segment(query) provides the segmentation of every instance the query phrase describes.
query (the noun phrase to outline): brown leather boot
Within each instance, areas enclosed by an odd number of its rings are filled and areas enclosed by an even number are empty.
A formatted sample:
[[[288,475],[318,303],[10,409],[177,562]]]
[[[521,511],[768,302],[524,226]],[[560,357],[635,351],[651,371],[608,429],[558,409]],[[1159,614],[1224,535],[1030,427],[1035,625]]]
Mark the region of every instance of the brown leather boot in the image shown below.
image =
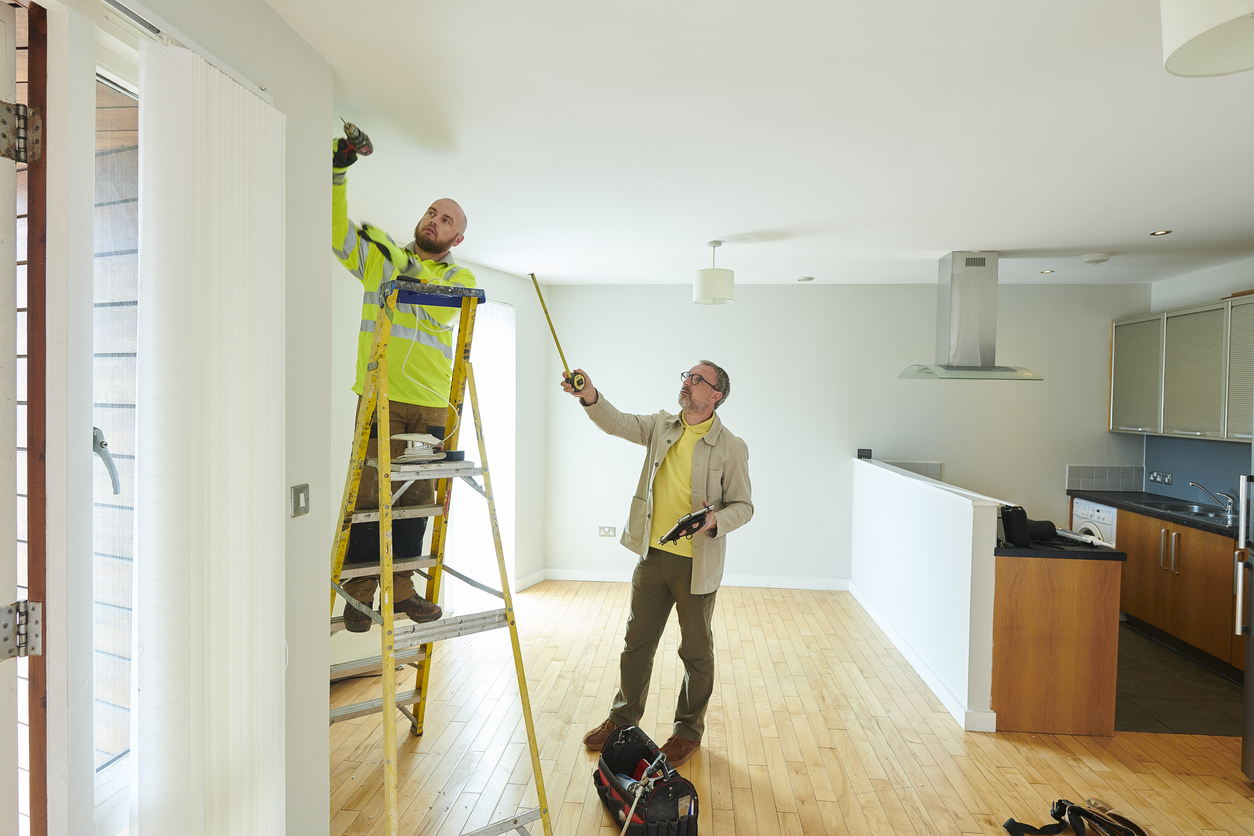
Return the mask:
[[[416,594],[395,604],[394,614],[402,613],[411,620],[418,623],[423,623],[437,620],[443,615],[440,607]]]
[[[589,750],[600,751],[605,743],[618,727],[612,720],[607,719],[601,724],[587,733],[583,739],[584,744]]]
[[[373,622],[369,616],[347,603],[344,608],[343,619],[344,626],[347,631],[355,633],[361,633],[368,632]],[[373,603],[368,601],[363,603],[368,607]]]
[[[667,757],[668,763],[673,767],[679,767],[686,763],[699,748],[701,743],[692,741],[672,735],[660,749]]]

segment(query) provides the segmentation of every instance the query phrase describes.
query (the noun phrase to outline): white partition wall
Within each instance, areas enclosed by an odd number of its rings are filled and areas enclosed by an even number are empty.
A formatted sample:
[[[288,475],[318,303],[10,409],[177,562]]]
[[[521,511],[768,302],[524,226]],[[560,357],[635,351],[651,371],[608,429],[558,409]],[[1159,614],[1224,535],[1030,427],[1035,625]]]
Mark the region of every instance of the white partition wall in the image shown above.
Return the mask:
[[[275,834],[284,832],[284,602],[285,527],[284,444],[284,115],[188,50],[145,42],[141,49],[141,176],[136,607],[135,792],[132,824],[139,833]]]
[[[859,460],[854,463],[851,591],[963,728],[970,731],[995,731],[995,715],[991,709],[993,604],[997,510],[1002,502],[871,460]]]

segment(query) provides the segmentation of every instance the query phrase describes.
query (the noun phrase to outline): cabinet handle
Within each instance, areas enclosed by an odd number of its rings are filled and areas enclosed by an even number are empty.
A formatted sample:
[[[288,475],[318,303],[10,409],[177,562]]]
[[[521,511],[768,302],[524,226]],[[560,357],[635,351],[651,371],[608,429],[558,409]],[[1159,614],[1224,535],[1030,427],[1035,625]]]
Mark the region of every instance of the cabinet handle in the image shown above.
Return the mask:
[[[1177,542],[1180,535],[1179,532],[1174,532],[1173,530],[1171,537],[1171,571],[1176,574],[1179,574],[1176,568],[1177,556]]]
[[[1185,435],[1194,436],[1202,436],[1203,432],[1198,431],[1196,432],[1192,431],[1170,430],[1169,432],[1173,434]]]
[[[1247,439],[1254,438],[1251,434],[1235,433],[1231,433],[1232,437],[1239,438],[1243,438]]]
[[[1165,545],[1167,531],[1165,528],[1160,530],[1160,549],[1159,558],[1160,570],[1165,569],[1164,563]]]
[[[1156,432],[1155,428],[1145,427],[1140,427],[1120,426],[1114,428],[1114,430],[1140,432]]]

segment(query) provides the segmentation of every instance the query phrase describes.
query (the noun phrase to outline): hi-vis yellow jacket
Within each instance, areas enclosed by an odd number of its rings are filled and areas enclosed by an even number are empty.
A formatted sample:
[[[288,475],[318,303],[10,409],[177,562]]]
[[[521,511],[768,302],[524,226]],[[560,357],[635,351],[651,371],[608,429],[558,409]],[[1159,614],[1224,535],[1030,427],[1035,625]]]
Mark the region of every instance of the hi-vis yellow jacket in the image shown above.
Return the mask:
[[[443,261],[421,260],[411,250],[398,246],[387,233],[369,224],[355,225],[347,216],[346,169],[333,169],[333,207],[332,250],[342,264],[363,283],[364,293],[358,344],[355,393],[362,394],[379,304],[378,290],[381,283],[398,277],[440,285],[477,286],[474,274],[454,262],[450,256]],[[455,332],[460,310],[456,308],[399,304],[392,326],[388,354],[388,391],[390,400],[432,407],[446,406],[450,395]]]

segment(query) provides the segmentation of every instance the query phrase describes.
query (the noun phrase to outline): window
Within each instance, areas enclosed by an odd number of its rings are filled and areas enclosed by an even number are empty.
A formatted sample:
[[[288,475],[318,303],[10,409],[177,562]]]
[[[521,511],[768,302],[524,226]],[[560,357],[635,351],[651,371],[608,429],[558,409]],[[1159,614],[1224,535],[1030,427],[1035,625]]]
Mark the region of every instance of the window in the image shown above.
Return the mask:
[[[122,762],[130,749],[132,571],[133,561],[136,386],[136,332],[138,261],[138,101],[132,94],[103,79],[96,84],[96,170],[94,240],[93,424],[102,433],[117,474],[116,486],[102,455],[93,466],[94,763],[97,771],[97,804],[103,803],[126,788],[127,771]]]

